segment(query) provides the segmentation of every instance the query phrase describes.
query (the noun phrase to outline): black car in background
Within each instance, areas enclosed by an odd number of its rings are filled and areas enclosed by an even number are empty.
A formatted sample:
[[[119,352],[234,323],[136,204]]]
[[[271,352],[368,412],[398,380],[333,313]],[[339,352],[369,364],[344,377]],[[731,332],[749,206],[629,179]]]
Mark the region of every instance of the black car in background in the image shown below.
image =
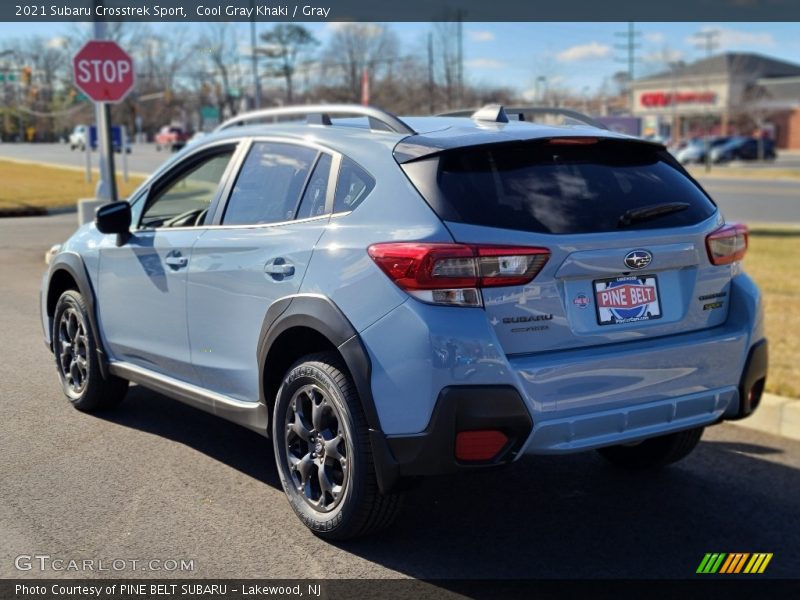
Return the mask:
[[[762,157],[767,160],[775,160],[776,154],[774,140],[766,138],[760,140],[752,137],[733,137],[724,144],[711,149],[711,160],[716,163],[728,162],[734,160],[757,160]],[[762,154],[760,157],[759,145],[763,145]]]

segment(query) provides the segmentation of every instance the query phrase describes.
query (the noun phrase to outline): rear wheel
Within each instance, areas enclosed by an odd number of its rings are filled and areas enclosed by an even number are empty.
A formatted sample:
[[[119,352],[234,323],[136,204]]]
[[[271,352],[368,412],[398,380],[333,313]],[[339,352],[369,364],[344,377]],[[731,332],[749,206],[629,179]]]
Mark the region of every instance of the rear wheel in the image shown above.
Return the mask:
[[[315,534],[326,539],[341,540],[368,534],[387,527],[399,511],[400,499],[398,495],[382,495],[378,489],[368,435],[368,429],[357,394],[347,372],[336,353],[329,352],[306,356],[292,366],[285,377],[277,396],[272,427],[272,436],[280,478],[291,506],[303,523]]]
[[[704,428],[702,427],[648,439],[634,445],[620,445],[597,449],[597,451],[602,457],[617,466],[633,470],[658,469],[681,460],[690,454],[700,441]]]
[[[106,380],[102,377],[95,344],[87,309],[83,298],[79,292],[67,289],[60,297],[56,305],[53,323],[52,339],[58,372],[64,393],[75,408],[86,412],[114,407],[124,399],[128,386],[128,381],[110,375]]]

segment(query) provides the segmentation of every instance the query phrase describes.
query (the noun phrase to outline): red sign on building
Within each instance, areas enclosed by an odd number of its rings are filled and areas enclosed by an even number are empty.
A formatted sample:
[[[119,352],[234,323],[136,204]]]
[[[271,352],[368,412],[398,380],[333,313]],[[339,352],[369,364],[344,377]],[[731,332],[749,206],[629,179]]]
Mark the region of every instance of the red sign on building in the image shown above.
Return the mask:
[[[133,87],[134,83],[133,61],[130,56],[113,41],[93,40],[84,45],[73,58],[74,78],[76,86],[90,98],[96,102],[104,102],[115,103],[121,101]]]
[[[641,104],[646,107],[662,107],[680,104],[715,104],[717,95],[713,92],[678,92],[674,93],[666,92],[647,92],[641,94],[640,99]]]

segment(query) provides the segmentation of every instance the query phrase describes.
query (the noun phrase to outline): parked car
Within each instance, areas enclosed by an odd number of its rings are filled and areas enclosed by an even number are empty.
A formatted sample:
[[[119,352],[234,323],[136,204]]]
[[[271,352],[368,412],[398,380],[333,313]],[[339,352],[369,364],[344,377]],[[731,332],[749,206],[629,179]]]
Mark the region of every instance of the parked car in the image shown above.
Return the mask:
[[[309,530],[326,539],[352,538],[387,526],[400,507],[401,491],[420,477],[457,472],[472,473],[512,462],[525,454],[563,454],[593,450],[615,465],[632,470],[657,469],[686,457],[697,446],[705,427],[749,416],[759,405],[768,368],[760,291],[739,264],[747,250],[747,228],[727,222],[709,196],[662,146],[590,126],[554,126],[510,119],[502,107],[489,106],[469,116],[399,118],[369,106],[322,106],[276,108],[237,116],[160,168],[125,201],[108,204],[51,255],[41,294],[42,325],[66,397],[80,411],[111,409],[124,398],[129,382],[140,384],[271,437],[279,476],[292,508]],[[302,119],[295,122],[261,123],[283,118]]]
[[[728,162],[734,160],[759,160],[759,139],[750,137],[736,137],[731,139],[727,143],[714,148],[711,152],[711,158],[712,162],[717,163]],[[767,160],[774,160],[777,155],[775,149],[775,145],[773,139],[764,139],[760,141],[763,146],[763,158]]]
[[[676,152],[675,156],[681,164],[704,163],[706,158],[706,140],[703,138],[693,138],[686,146]],[[729,141],[729,137],[722,136],[720,137],[713,137],[708,140],[708,147],[712,149],[723,145]]]
[[[68,142],[71,150],[78,149],[82,151],[86,151],[86,147],[90,142],[90,127],[86,125],[76,125],[69,137]],[[122,140],[118,137],[112,136],[112,146],[115,153],[122,153]],[[131,154],[131,148],[130,141],[125,137],[125,152]],[[91,149],[96,151],[96,139]]]
[[[88,140],[88,126],[80,124],[75,126],[69,137],[69,141],[70,149],[74,151],[76,149],[83,151],[85,151]]]
[[[160,151],[163,149],[167,149],[173,152],[178,150],[184,147],[189,139],[189,135],[185,131],[179,127],[171,126],[163,126],[155,136],[156,150]]]

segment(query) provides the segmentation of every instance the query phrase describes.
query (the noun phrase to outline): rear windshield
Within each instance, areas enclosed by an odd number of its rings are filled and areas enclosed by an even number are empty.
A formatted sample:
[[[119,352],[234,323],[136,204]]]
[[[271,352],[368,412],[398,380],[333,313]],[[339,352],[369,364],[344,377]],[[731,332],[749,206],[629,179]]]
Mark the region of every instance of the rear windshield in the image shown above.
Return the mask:
[[[558,144],[538,141],[534,142],[490,145],[448,151],[436,157],[419,161],[428,165],[405,164],[404,169],[420,191],[443,220],[500,228],[557,234],[604,232],[622,230],[676,227],[700,222],[713,214],[715,206],[700,188],[683,173],[666,151],[645,144],[611,140],[582,144]]]

